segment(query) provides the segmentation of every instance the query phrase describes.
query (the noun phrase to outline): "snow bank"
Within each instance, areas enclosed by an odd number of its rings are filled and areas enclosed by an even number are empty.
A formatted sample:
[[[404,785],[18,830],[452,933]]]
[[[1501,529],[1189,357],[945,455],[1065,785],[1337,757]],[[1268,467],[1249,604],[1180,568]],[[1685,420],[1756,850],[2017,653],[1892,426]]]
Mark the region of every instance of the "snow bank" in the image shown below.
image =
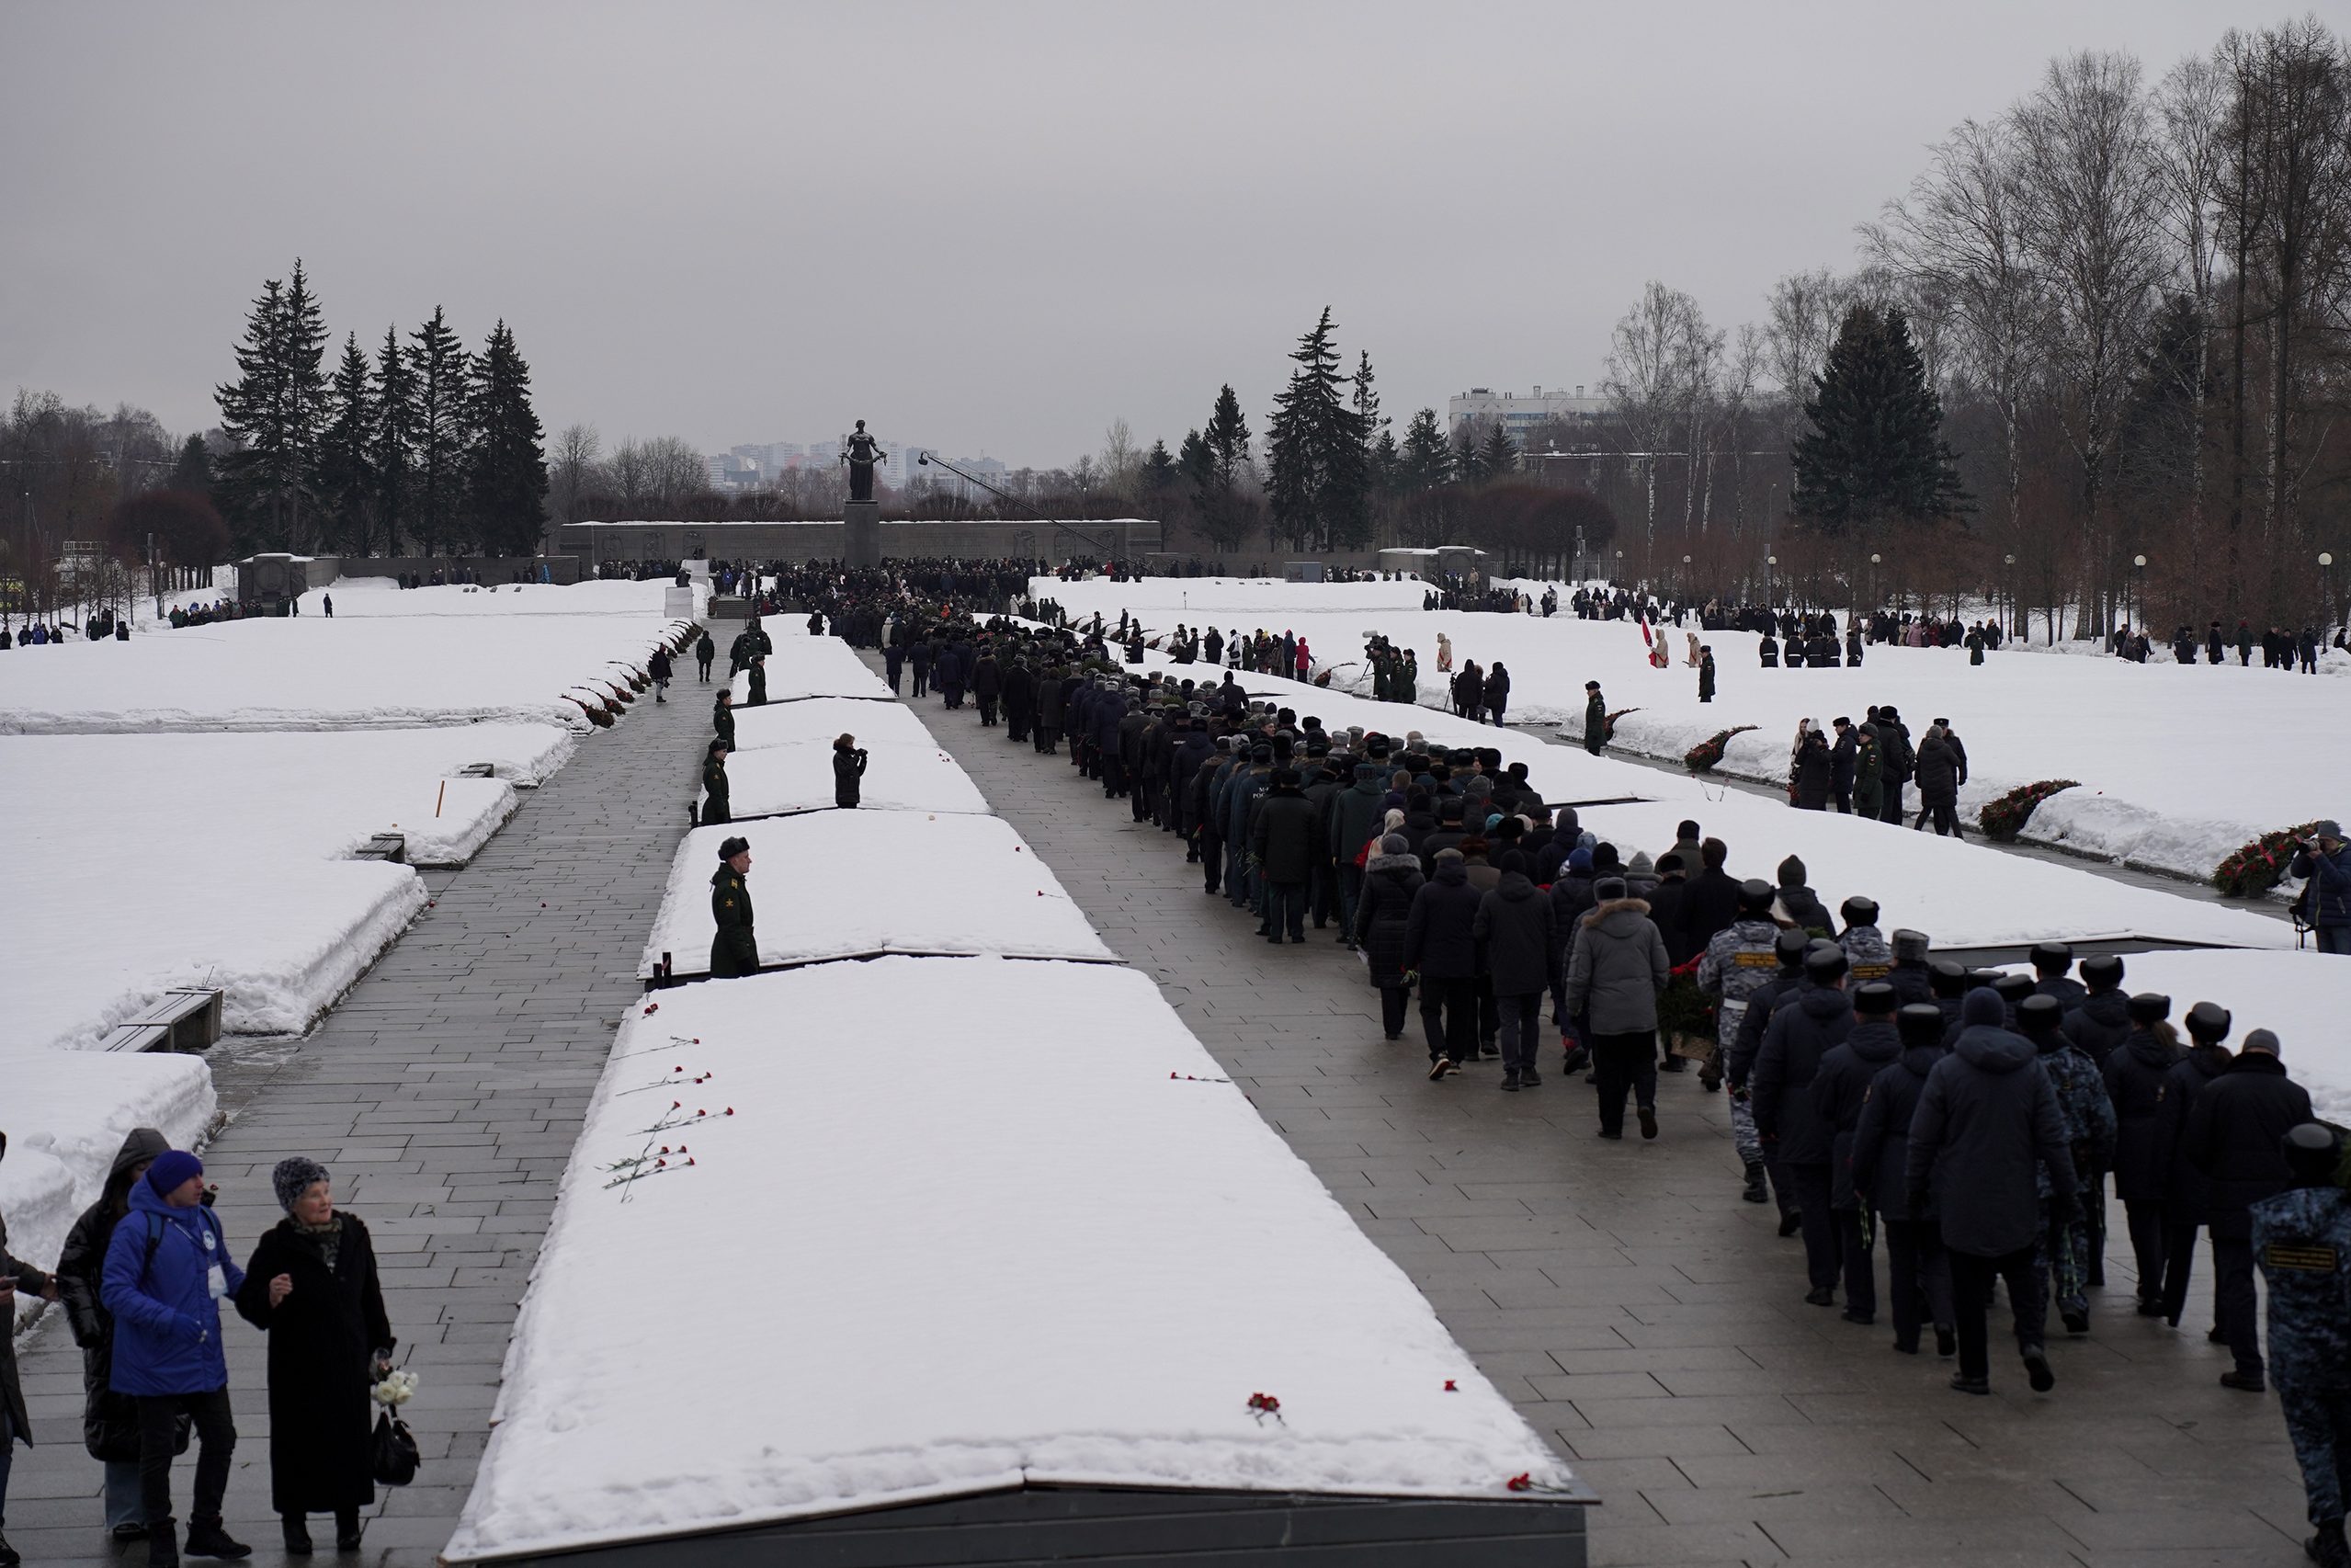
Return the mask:
[[[1421,702],[1441,707],[1448,699],[1435,640],[1449,635],[1457,662],[1502,660],[1513,678],[1507,716],[1517,723],[1562,722],[1580,736],[1586,679],[1601,679],[1609,709],[1636,709],[1617,724],[1616,746],[1673,762],[1721,729],[1754,723],[1758,731],[1734,739],[1720,770],[1733,776],[1781,783],[1798,719],[1863,718],[1870,705],[1894,704],[1917,737],[1933,716],[1948,717],[1968,746],[1972,778],[1960,801],[1965,814],[2016,785],[2067,777],[2084,785],[2042,805],[2027,836],[2200,880],[2240,844],[2268,830],[2342,812],[2338,780],[2351,774],[2351,728],[2319,719],[2339,688],[2329,683],[2261,668],[2142,666],[2110,658],[2031,658],[2008,646],[1971,667],[1965,651],[1870,646],[1859,669],[1760,669],[1755,633],[1697,631],[1717,656],[1719,694],[1711,704],[1698,703],[1696,672],[1683,664],[1690,628],[1662,627],[1675,663],[1664,671],[1649,667],[1641,633],[1632,622],[1422,610],[1419,584],[1324,585],[1154,578],[1134,583],[1036,581],[1033,591],[1058,600],[1073,618],[1131,610],[1156,634],[1176,624],[1302,634],[1336,683],[1369,689],[1363,633],[1375,630],[1417,654]]]
[[[893,697],[886,682],[861,662],[856,652],[836,637],[775,636],[776,651],[765,658],[767,695],[770,704],[818,697],[850,697],[890,699]],[[748,706],[750,673],[746,670],[734,677],[731,686],[734,703],[740,712],[756,711]],[[727,655],[722,639],[720,659]]]
[[[639,975],[649,979],[663,951],[672,953],[677,975],[706,974],[714,928],[710,889],[720,843],[732,835],[748,839],[755,867],[749,879],[761,963],[767,966],[880,953],[977,954],[1109,960],[1114,957],[1052,874],[1009,825],[994,816],[868,812],[834,811],[695,829],[681,842]]]
[[[861,745],[904,744],[935,745],[928,731],[910,710],[894,701],[848,698],[813,698],[794,702],[778,702],[736,710],[736,739],[739,751],[832,740],[844,733],[854,734]]]
[[[835,808],[834,741],[829,737],[734,753],[728,760],[731,812],[736,820]],[[960,766],[926,735],[921,744],[869,743],[858,738],[869,753],[868,770],[862,780],[861,810],[987,813],[988,804]]]
[[[2268,1028],[2279,1037],[2282,1059],[2291,1075],[2309,1090],[2317,1113],[2337,1122],[2351,1121],[2351,1040],[2345,1031],[2345,1006],[2351,1002],[2351,959],[2306,951],[2160,951],[2125,956],[2125,988],[2132,993],[2155,992],[2171,996],[2175,1025],[2196,1002],[2209,1000],[2228,1008],[2232,1016],[2232,1048],[2254,1028]]]
[[[161,632],[123,642],[78,643],[0,658],[0,734],[179,730],[369,729],[514,721],[585,729],[590,722],[566,693],[577,689],[598,700],[642,668],[655,644],[682,626],[657,614],[504,614],[345,616],[339,597],[336,615],[242,620]],[[500,602],[528,596],[476,595]]]
[[[136,1126],[155,1126],[177,1147],[189,1147],[208,1127],[217,1105],[209,1070],[202,1058],[167,1053],[82,1053],[11,1049],[0,1055],[0,1077],[7,1091],[0,1106],[0,1130],[9,1135],[6,1157],[0,1160],[0,1215],[6,1216],[11,1251],[45,1269],[52,1266],[74,1219],[98,1196],[104,1178],[126,1134]]]
[[[888,959],[664,991],[626,1019],[574,1153],[510,1348],[493,1436],[447,1557],[458,1561],[748,1525],[1031,1483],[1507,1499],[1510,1476],[1566,1486],[1569,1472],[1448,1336],[1421,1295],[1288,1150],[1141,975],[1119,967]],[[628,1307],[615,1274],[668,1283],[654,1318]],[[887,1068],[841,1067],[841,1051],[886,1040]],[[667,1144],[661,1174],[615,1188],[618,1174]],[[1280,1419],[1254,1418],[1247,1401],[1261,1391],[1279,1400]]]
[[[308,590],[301,597],[301,618],[324,617],[324,597],[335,598],[335,619],[393,617],[500,617],[559,615],[633,615],[663,619],[666,590],[676,585],[671,578],[649,582],[591,580],[570,585],[527,584],[437,585],[403,591],[389,576],[342,577],[326,588]],[[707,609],[707,583],[698,589],[697,614]]]

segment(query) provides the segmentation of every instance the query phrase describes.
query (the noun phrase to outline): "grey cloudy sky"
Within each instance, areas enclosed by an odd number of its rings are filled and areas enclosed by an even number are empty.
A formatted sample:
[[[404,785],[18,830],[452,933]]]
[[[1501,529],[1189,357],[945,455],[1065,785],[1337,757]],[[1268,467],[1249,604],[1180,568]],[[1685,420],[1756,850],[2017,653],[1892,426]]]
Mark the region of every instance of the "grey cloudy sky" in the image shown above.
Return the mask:
[[[1853,259],[1853,228],[1917,173],[1924,145],[2025,93],[2050,54],[2084,47],[2129,49],[2156,74],[2232,27],[2270,24],[2293,8],[2216,0],[1540,5],[1210,4],[201,6],[0,0],[0,389],[49,388],[75,402],[144,403],[180,431],[206,425],[249,298],[301,256],[335,330],[370,343],[442,306],[470,343],[503,314],[533,366],[541,418],[699,444],[827,438],[855,417],[948,450],[1049,465],[1097,448],[1112,416],[1174,444],[1229,380],[1260,425],[1293,339],[1329,303],[1347,355],[1367,347],[1395,416],[1470,387],[1598,383],[1609,327],[1652,277],[1693,292],[1719,326],[1755,318],[1777,275]]]

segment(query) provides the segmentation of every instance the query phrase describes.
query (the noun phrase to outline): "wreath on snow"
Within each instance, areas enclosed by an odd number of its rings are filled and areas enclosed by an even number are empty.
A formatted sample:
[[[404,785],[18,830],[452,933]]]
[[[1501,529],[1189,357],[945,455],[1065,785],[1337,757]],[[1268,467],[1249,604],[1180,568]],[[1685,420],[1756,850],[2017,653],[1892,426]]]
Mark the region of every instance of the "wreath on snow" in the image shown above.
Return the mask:
[[[2210,878],[2213,886],[2226,896],[2254,898],[2265,894],[2282,879],[2299,844],[2308,839],[2315,828],[2315,821],[2294,827],[2269,832],[2240,847],[2220,862]]]
[[[1613,744],[1617,722],[1620,718],[1629,713],[1641,710],[1636,706],[1604,713],[1603,731],[1603,744]]]
[[[2079,781],[2068,779],[2046,779],[2016,788],[1985,804],[1979,812],[1979,824],[1987,836],[1999,843],[2015,842],[2039,803],[2057,793],[2078,786]]]
[[[1735,726],[1720,732],[1688,751],[1683,759],[1685,767],[1694,774],[1711,771],[1722,760],[1729,742],[1736,734],[1754,730],[1758,727],[1751,724]]]

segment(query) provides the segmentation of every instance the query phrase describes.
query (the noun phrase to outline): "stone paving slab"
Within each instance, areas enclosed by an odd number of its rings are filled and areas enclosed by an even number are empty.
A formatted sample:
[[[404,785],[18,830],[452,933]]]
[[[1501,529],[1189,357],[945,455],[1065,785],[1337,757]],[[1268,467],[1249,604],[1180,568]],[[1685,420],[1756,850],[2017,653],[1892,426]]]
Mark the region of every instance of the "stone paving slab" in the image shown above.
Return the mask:
[[[333,1555],[330,1523],[318,1561],[426,1568],[449,1537],[483,1451],[510,1330],[574,1142],[623,1007],[641,992],[634,967],[662,897],[710,721],[694,682],[667,705],[642,698],[612,729],[593,733],[461,870],[426,873],[434,902],[310,1035],[298,1041],[232,1042],[214,1052],[215,1080],[229,1122],[203,1153],[233,1251],[241,1259],[280,1214],[267,1182],[276,1161],[299,1152],[332,1169],[338,1203],[365,1218],[376,1241],[390,1318],[422,1386],[405,1413],[426,1462],[414,1486],[379,1491],[359,1559]],[[29,1564],[136,1568],[144,1548],[117,1553],[102,1529],[99,1468],[81,1448],[80,1356],[55,1317],[19,1347],[39,1448],[18,1449],[10,1487],[7,1536]],[[225,1328],[239,1439],[225,1512],[232,1533],[254,1546],[256,1563],[286,1562],[269,1501],[264,1336],[233,1317]],[[175,1501],[186,1517],[194,1449],[174,1470]]]
[[[2301,1488],[2275,1401],[2220,1390],[2227,1352],[2206,1344],[2198,1318],[2180,1333],[2131,1315],[2133,1280],[2119,1205],[2111,1215],[2107,1288],[2093,1295],[2093,1336],[2051,1343],[2058,1391],[2037,1398],[1995,1345],[1994,1397],[1972,1400],[1948,1390],[1952,1363],[1894,1354],[1888,1326],[1858,1327],[1805,1304],[1800,1243],[1776,1237],[1776,1210],[1742,1202],[1724,1098],[1701,1092],[1694,1074],[1661,1079],[1659,1140],[1600,1142],[1591,1089],[1553,1071],[1538,1092],[1502,1095],[1495,1063],[1431,1085],[1414,1017],[1405,1042],[1387,1043],[1360,963],[1326,930],[1278,949],[1249,935],[1255,922],[1202,887],[1176,838],[1141,824],[1069,766],[930,698],[909,704],[1049,865],[1117,952],[1146,973],[1359,1225],[1420,1287],[1457,1339],[1605,1498],[1591,1518],[1593,1564],[2027,1565],[2299,1563]]]

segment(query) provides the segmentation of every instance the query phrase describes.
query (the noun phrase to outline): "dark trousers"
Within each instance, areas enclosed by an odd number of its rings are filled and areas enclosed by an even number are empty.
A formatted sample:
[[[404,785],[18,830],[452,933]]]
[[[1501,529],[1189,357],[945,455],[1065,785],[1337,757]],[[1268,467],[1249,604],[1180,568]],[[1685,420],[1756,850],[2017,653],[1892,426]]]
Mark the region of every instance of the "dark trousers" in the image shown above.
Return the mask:
[[[2191,1280],[2199,1225],[2182,1218],[2182,1209],[2166,1203],[2164,1255],[2162,1297],[2165,1318],[2175,1327],[2185,1313]],[[2219,1290],[2216,1283],[2213,1298],[2212,1315],[2214,1324],[2220,1322]]]
[[[1471,1060],[1475,1055],[1479,982],[1473,977],[1451,978],[1423,978],[1419,1009],[1432,1062],[1444,1056],[1458,1063]]]
[[[1949,1264],[1934,1221],[1880,1220],[1888,1241],[1890,1305],[1897,1344],[1909,1348],[1918,1346],[1923,1323],[1930,1322],[1939,1327],[1950,1327],[1953,1313]]]
[[[220,1517],[236,1441],[229,1394],[225,1387],[204,1393],[138,1397],[137,1402],[141,1446],[141,1479],[143,1513],[151,1529],[159,1528],[174,1517],[169,1479],[178,1437],[177,1416],[184,1412],[191,1417],[199,1447],[189,1518],[212,1519]]]
[[[1221,839],[1212,832],[1203,830],[1197,840],[1200,860],[1204,869],[1204,891],[1212,895],[1220,891],[1221,880],[1222,846]]]
[[[1651,1029],[1621,1034],[1595,1034],[1592,1039],[1601,1129],[1607,1133],[1622,1132],[1626,1102],[1630,1091],[1637,1106],[1654,1108],[1656,1085],[1655,1031]]]
[[[1335,868],[1326,863],[1318,865],[1312,869],[1310,886],[1310,910],[1316,930],[1324,929],[1335,915],[1342,917],[1342,929],[1346,928],[1346,917],[1342,908]]]
[[[2156,1303],[2162,1301],[2165,1273],[2166,1230],[2163,1203],[2154,1199],[2126,1199],[2125,1204],[2128,1229],[2138,1277],[2136,1297],[2141,1303]]]
[[[1922,816],[1931,821],[1935,831],[1938,835],[1963,836],[1957,816],[1955,797],[1937,796],[1923,802]]]
[[[976,699],[982,727],[992,727],[996,723],[997,714],[997,699],[993,697],[981,697]]]
[[[1897,780],[1886,779],[1880,814],[1880,821],[1899,825],[1902,822],[1904,812],[1902,798],[1902,787]]]
[[[699,681],[705,683],[710,682],[712,661],[708,658],[698,659]]]
[[[1349,933],[1351,944],[1365,872],[1361,867],[1349,861],[1337,867],[1338,886],[1342,928]]]
[[[1380,988],[1383,1029],[1384,1035],[1391,1038],[1400,1037],[1403,1031],[1406,1020],[1409,992],[1403,986],[1384,986]]]
[[[886,676],[894,695],[902,694],[903,667],[903,662],[885,662]]]
[[[1305,882],[1278,882],[1269,881],[1266,885],[1266,925],[1269,937],[1278,940],[1286,936],[1292,941],[1302,942],[1308,888]]]
[[[1802,1221],[1801,1230],[1809,1283],[1816,1290],[1834,1287],[1838,1283],[1840,1256],[1836,1214],[1831,1210],[1832,1171],[1828,1163],[1798,1163],[1782,1160],[1781,1172],[1793,1189]]]
[[[2254,1251],[2250,1240],[2224,1238],[2215,1235],[2212,1240],[2218,1295],[2219,1322],[2235,1361],[2236,1371],[2257,1378],[2266,1372],[2258,1335]]]
[[[2034,1247],[2027,1246],[1994,1257],[1950,1249],[1948,1253],[1960,1376],[1978,1380],[1989,1377],[1987,1317],[1994,1278],[2005,1280],[2015,1314],[2016,1335],[2020,1349],[2042,1344],[2046,1306],[2034,1264]]]
[[[927,666],[917,666],[913,669],[913,690],[912,695],[917,698],[926,695],[929,687],[929,674]]]
[[[1522,994],[1499,994],[1494,998],[1499,1015],[1499,1040],[1505,1077],[1515,1077],[1536,1069],[1539,1030],[1543,997],[1539,991]]]

